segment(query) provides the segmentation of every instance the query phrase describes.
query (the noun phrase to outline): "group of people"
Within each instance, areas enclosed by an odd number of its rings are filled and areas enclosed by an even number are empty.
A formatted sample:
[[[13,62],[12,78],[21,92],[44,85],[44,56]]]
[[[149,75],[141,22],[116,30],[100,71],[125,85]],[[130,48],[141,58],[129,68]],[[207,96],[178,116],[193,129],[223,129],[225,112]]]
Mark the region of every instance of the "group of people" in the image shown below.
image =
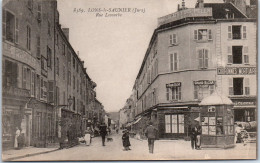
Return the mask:
[[[191,138],[191,146],[193,150],[194,148],[195,146],[195,149],[199,150],[201,149],[200,145],[201,147],[201,138],[202,130],[200,125],[195,125],[197,126],[193,126],[191,129],[191,136],[190,134]]]
[[[145,134],[148,140],[148,143],[149,153],[153,153],[154,149],[154,143],[155,141],[158,137],[158,132],[157,128],[155,128],[152,124],[152,122],[149,122],[149,124],[145,130]],[[124,149],[122,150],[126,151],[131,150],[130,147],[131,146],[129,138],[129,132],[126,128],[124,131],[123,129],[122,141]]]

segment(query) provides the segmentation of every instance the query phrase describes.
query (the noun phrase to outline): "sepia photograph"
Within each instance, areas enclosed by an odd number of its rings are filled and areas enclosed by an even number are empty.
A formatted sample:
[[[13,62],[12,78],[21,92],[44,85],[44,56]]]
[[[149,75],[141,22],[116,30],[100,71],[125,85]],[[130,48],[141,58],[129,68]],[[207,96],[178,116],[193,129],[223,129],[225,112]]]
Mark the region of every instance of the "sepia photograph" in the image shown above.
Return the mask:
[[[257,74],[258,52],[258,0],[253,0],[2,0],[2,119],[2,162],[17,161],[133,161],[156,160],[188,161],[201,160],[258,160],[258,130],[258,102],[258,78]]]

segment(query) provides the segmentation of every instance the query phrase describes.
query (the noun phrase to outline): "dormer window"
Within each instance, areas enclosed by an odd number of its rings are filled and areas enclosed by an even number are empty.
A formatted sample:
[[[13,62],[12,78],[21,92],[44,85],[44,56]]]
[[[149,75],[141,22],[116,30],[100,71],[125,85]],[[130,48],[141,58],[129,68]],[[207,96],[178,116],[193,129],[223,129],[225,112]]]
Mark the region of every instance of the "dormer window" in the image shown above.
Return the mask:
[[[226,14],[226,18],[229,19],[234,19],[234,13],[230,12],[227,12]]]

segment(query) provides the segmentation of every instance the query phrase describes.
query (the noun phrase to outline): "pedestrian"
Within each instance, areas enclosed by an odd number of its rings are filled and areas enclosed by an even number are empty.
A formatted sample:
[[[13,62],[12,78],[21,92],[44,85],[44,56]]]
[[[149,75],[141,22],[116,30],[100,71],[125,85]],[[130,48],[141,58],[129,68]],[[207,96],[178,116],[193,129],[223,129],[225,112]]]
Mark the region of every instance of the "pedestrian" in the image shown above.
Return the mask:
[[[236,143],[241,143],[243,141],[242,138],[241,132],[243,129],[241,124],[237,124],[239,125],[235,127],[235,137]]]
[[[85,139],[85,143],[88,147],[90,145],[91,141],[91,136],[92,130],[91,132],[90,127],[87,127],[86,131],[85,129],[84,141]]]
[[[193,125],[191,128],[191,135],[190,133],[191,141],[191,146],[193,150],[195,146],[195,150],[196,148],[196,129]]]
[[[199,150],[202,148],[200,147],[201,145],[201,139],[202,129],[200,125],[199,124],[195,127],[196,137],[196,149]]]
[[[14,148],[17,149],[18,149],[19,145],[18,147],[18,137],[20,136],[21,132],[19,128],[20,127],[16,127],[15,137],[14,142]]]
[[[100,126],[100,134],[102,138],[102,145],[105,146],[105,138],[107,134],[107,127],[103,122]]]
[[[145,129],[145,134],[148,139],[148,145],[150,154],[151,153],[153,153],[154,149],[154,142],[157,137],[157,131],[158,131],[152,124],[152,122],[149,122],[149,126]]]
[[[119,130],[117,127],[116,130],[117,135]]]
[[[129,134],[128,130],[124,130],[123,132],[122,139],[124,150],[125,151],[132,150],[128,147],[131,146],[129,138]]]

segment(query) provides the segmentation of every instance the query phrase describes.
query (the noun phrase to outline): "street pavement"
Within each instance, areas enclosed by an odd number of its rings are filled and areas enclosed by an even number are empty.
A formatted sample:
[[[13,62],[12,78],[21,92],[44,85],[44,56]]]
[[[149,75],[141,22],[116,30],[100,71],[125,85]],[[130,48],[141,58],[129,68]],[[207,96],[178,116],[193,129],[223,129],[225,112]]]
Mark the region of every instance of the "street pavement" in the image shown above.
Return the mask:
[[[155,142],[154,154],[150,154],[148,151],[148,145],[147,140],[139,140],[132,138],[130,139],[131,145],[132,150],[128,151],[123,151],[123,148],[120,134],[114,134],[109,137],[113,137],[113,142],[106,142],[106,146],[102,146],[101,137],[96,137],[94,138],[91,145],[87,146],[83,144],[67,149],[64,149],[52,152],[46,154],[42,154],[29,157],[21,158],[13,161],[34,161],[38,160],[47,161],[66,161],[73,160],[77,161],[90,160],[90,161],[95,160],[199,160],[204,159],[208,160],[229,159],[256,159],[256,143],[249,143],[245,146],[242,144],[237,144],[235,148],[227,149],[212,149],[192,150],[190,145],[190,141],[180,140],[159,140]]]

